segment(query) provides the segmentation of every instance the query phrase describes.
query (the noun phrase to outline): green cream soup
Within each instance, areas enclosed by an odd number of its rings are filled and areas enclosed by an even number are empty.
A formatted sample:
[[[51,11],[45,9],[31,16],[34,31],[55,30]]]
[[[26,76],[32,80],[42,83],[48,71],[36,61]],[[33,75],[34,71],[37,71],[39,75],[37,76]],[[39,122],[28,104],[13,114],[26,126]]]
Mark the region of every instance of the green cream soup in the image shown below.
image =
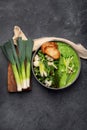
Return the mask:
[[[80,71],[80,60],[77,54],[73,48],[69,45],[65,43],[61,42],[56,42],[58,45],[58,49],[60,52],[60,58],[56,60],[53,60],[51,61],[48,56],[42,53],[41,48],[38,50],[34,57],[35,60],[37,57],[37,61],[33,61],[37,63],[36,64],[34,63],[33,67],[34,73],[37,79],[42,84],[47,87],[53,88],[57,88],[59,89],[64,88],[68,86],[74,82],[78,76]]]
[[[57,41],[59,52],[60,50],[61,56],[59,60],[57,74],[58,72],[59,82],[59,86],[60,88],[63,87],[70,85],[73,81],[74,83],[74,81],[78,75],[80,70],[80,60],[77,54],[73,48],[67,44],[66,43],[58,42]]]

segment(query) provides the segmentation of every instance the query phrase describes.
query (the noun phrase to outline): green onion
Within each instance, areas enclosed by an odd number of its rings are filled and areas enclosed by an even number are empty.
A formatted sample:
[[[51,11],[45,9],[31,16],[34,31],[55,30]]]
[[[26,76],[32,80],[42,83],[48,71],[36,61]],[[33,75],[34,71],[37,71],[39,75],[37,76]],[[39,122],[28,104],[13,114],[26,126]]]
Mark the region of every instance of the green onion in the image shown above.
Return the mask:
[[[25,45],[22,40],[22,38],[19,38],[17,41],[18,55],[19,60],[20,64],[21,75],[22,79],[22,88],[25,89],[27,88],[26,80],[25,67]]]
[[[31,67],[31,59],[33,46],[33,42],[30,38],[27,40],[22,42],[24,42],[26,46],[25,48],[25,52],[26,64],[26,75],[27,87],[30,87],[30,77],[31,71],[30,73]]]
[[[25,41],[20,38],[18,38],[17,43],[17,51],[16,51],[13,40],[10,40],[7,42],[2,46],[1,47],[2,50],[4,54],[11,64],[12,66],[13,71],[17,86],[17,90],[20,91],[22,91],[22,89],[26,89],[26,88],[30,87],[30,75],[31,71],[30,73],[31,67],[31,58],[32,54],[33,42],[31,39],[29,39]]]
[[[11,64],[12,66],[13,71],[17,86],[17,90],[20,91],[22,91],[21,83],[20,70],[20,66],[17,55],[15,48],[13,44],[13,41],[11,40],[7,42],[2,46],[1,47],[1,48],[4,54]]]

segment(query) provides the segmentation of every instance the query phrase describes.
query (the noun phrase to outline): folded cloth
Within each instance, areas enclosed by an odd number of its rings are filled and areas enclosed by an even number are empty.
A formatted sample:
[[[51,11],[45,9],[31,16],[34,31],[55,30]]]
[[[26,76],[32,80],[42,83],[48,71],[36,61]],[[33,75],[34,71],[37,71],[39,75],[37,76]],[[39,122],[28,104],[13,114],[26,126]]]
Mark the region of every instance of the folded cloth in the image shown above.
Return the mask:
[[[41,46],[43,43],[51,41],[61,41],[66,43],[72,46],[77,52],[80,58],[87,59],[87,50],[83,45],[79,44],[75,44],[75,43],[63,38],[51,37],[44,37],[42,38],[34,39],[34,42],[33,51],[37,50],[37,48]],[[27,38],[19,26],[15,26],[14,29],[14,34],[13,39],[16,46],[16,41],[18,37],[22,37],[22,40],[27,40]]]

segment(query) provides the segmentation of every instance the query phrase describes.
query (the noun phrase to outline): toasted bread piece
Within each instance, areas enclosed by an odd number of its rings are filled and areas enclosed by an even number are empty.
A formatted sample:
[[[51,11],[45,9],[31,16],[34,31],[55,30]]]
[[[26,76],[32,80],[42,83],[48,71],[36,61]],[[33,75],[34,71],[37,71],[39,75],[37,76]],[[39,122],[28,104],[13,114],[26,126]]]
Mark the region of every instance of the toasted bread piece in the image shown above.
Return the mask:
[[[57,44],[54,42],[47,42],[45,43],[41,46],[41,49],[44,54],[45,52],[46,47],[53,47],[58,48]]]
[[[41,49],[43,53],[48,55],[54,59],[58,59],[60,56],[60,52],[58,51],[58,47],[56,43],[54,42],[48,42],[44,43],[41,47]]]
[[[45,52],[45,54],[49,55],[51,57],[56,60],[57,58],[58,60],[60,56],[60,52],[58,51],[59,50],[53,47],[46,47]]]

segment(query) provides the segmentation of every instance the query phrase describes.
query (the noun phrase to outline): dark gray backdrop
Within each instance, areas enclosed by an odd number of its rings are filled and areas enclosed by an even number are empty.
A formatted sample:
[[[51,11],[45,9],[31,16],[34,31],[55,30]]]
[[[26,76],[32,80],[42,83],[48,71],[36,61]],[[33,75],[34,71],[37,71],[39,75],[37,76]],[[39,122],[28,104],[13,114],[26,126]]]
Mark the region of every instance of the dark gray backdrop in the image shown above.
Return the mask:
[[[18,93],[11,94],[7,92],[7,62],[0,49],[0,130],[87,130],[87,60],[81,60],[82,67],[80,75],[77,81],[69,88],[62,91],[50,91],[44,88],[35,80],[34,76],[32,76],[32,91],[30,92],[18,94]],[[0,44],[2,44],[13,36],[13,29],[14,25],[19,25],[25,33],[27,37],[35,38],[47,36],[54,36],[66,38],[76,43],[82,43],[87,48],[87,1],[85,0],[13,0],[0,0]]]

